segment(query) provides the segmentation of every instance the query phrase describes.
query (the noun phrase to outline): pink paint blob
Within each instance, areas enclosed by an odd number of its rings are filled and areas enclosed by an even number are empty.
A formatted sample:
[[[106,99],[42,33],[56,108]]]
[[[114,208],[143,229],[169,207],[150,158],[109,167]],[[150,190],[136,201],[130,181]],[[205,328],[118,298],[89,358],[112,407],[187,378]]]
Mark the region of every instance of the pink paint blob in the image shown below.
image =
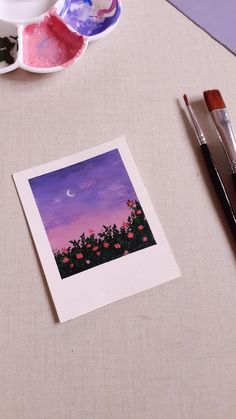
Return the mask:
[[[102,9],[98,10],[97,15],[99,17],[101,17],[112,12],[117,6],[117,0],[112,0],[112,2],[109,8],[105,9]]]
[[[51,14],[44,19],[41,23],[27,25],[23,32],[23,60],[26,65],[34,67],[45,68],[60,66],[67,66],[73,62],[84,50],[86,43],[85,38],[79,34],[70,31],[66,25],[55,14]]]

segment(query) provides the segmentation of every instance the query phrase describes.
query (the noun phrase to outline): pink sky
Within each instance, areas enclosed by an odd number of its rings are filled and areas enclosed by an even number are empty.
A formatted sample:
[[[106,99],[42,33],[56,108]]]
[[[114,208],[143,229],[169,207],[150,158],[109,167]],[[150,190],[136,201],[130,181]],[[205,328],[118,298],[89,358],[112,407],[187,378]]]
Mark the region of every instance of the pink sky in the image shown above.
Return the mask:
[[[60,226],[48,231],[47,233],[51,246],[53,250],[61,250],[62,248],[66,248],[70,246],[69,240],[78,240],[81,234],[85,233],[85,237],[89,235],[88,229],[93,229],[97,233],[101,231],[103,224],[107,226],[110,225],[116,224],[118,228],[122,225],[122,223],[127,221],[127,217],[130,215],[130,211],[127,206],[122,209],[108,213],[107,211],[104,213],[99,211],[96,215],[96,218],[85,216],[80,216],[79,220],[74,221],[69,224],[62,226]]]

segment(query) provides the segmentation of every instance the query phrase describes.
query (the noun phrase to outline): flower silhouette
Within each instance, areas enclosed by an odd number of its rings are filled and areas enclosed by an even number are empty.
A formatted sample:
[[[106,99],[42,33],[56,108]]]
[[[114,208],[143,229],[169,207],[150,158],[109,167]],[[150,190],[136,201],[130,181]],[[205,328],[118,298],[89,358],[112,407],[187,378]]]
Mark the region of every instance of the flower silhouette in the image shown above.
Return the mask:
[[[86,237],[84,232],[78,240],[72,240],[69,242],[73,245],[66,249],[64,248],[60,251],[55,251],[54,254],[60,273],[62,279],[75,274],[94,267],[100,264],[105,263],[120,257],[129,255],[129,254],[156,244],[155,240],[152,233],[139,202],[132,200],[128,200],[127,205],[130,211],[129,215],[126,221],[119,227],[115,225],[111,226],[104,225],[102,230],[97,234],[92,229],[93,233]]]

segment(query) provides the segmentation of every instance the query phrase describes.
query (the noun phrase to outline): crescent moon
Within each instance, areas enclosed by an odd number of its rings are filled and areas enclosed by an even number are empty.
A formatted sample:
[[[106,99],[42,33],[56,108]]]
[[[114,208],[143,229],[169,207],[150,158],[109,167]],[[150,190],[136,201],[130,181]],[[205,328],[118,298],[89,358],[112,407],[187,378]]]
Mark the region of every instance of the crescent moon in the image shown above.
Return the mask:
[[[66,194],[67,196],[72,198],[73,196],[74,198],[75,194],[74,192],[73,194],[69,188],[66,192]]]

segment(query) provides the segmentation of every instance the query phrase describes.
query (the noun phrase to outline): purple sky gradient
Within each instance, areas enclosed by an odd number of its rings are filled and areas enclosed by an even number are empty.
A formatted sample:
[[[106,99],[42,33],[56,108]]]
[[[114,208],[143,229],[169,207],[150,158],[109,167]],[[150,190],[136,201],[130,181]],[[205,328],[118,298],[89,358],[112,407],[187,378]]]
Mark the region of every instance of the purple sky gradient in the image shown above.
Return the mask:
[[[81,234],[89,235],[89,229],[94,229],[97,234],[101,230],[103,225],[117,224],[119,227],[129,214],[129,210],[126,203],[128,199],[137,199],[136,195],[118,150],[116,149],[95,157],[68,167],[34,178],[29,180],[30,185],[46,230],[52,249],[54,250],[69,246],[69,240],[78,239]],[[69,195],[74,195],[70,198],[67,193],[69,189]]]
[[[236,54],[236,4],[235,0],[229,0],[225,1],[221,0],[167,0],[179,10],[207,32],[214,38],[223,45],[235,54]],[[200,47],[200,41],[199,43],[199,49]]]

